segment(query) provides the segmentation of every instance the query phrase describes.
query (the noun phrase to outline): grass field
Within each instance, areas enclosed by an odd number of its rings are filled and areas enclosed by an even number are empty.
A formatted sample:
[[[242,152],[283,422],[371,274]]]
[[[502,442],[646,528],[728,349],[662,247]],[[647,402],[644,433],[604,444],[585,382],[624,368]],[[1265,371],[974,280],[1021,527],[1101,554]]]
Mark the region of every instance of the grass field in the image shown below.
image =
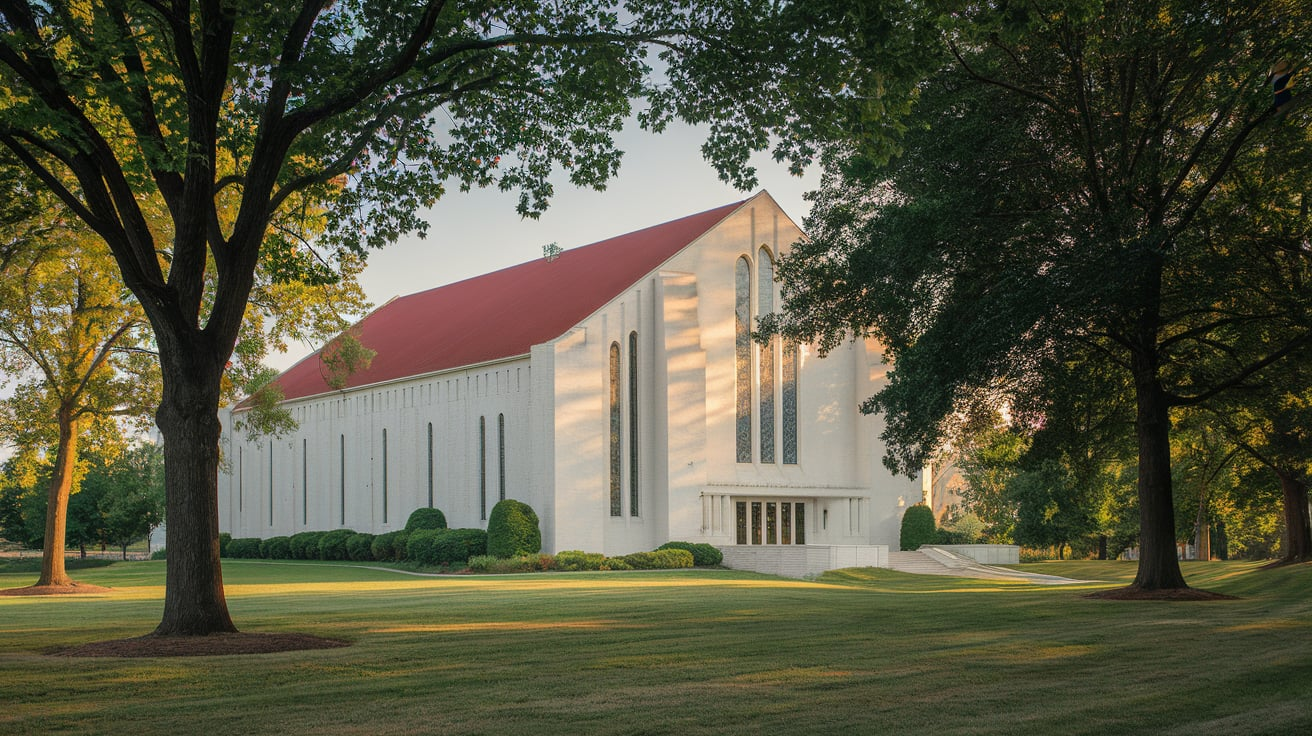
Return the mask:
[[[115,588],[107,595],[70,598],[0,598],[0,734],[422,734],[431,733],[542,734],[1286,734],[1312,733],[1312,566],[1263,571],[1248,563],[1185,563],[1190,584],[1242,597],[1224,602],[1118,602],[1087,600],[1080,596],[1107,584],[1052,587],[918,576],[864,569],[831,572],[815,583],[724,570],[431,578],[318,563],[225,562],[230,609],[242,630],[303,632],[353,641],[348,648],[264,655],[155,659],[74,659],[45,656],[51,649],[147,633],[161,613],[163,562],[137,562],[76,571],[77,580]],[[1123,583],[1133,576],[1133,562],[1026,564],[1026,570]],[[32,575],[0,571],[0,588],[30,584]]]

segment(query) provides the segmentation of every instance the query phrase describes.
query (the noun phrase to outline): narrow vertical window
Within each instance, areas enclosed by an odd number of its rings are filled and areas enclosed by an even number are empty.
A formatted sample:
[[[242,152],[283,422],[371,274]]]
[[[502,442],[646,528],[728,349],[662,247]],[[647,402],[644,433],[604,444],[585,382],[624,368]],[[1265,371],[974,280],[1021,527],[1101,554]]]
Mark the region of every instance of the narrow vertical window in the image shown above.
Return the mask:
[[[303,514],[302,525],[307,527],[308,523],[308,439],[303,438],[302,459],[302,510]]]
[[[340,525],[344,526],[346,523],[346,473],[345,442],[344,433],[339,438],[339,458],[340,464],[339,473],[340,485],[339,489],[340,493]]]
[[[274,445],[271,440],[270,445],[269,472],[269,493],[268,498],[269,526],[273,527],[274,499]]]
[[[506,474],[505,425],[504,414],[498,414],[498,450],[499,456],[498,460],[499,466],[499,500],[505,500],[506,496]]]
[[[743,501],[739,501],[735,503],[736,517],[736,543],[740,545],[744,545],[748,544],[748,539],[747,532],[748,528],[747,513],[747,503]]]
[[[388,521],[388,454],[387,431],[384,427],[382,430],[382,445],[381,449],[382,459],[382,481],[381,485],[382,489],[382,520],[385,525]]]
[[[797,382],[799,353],[797,344],[790,340],[784,342],[782,356],[782,388],[781,392],[782,414],[782,463],[787,464],[798,464],[797,428],[798,408],[798,393]]]
[[[805,504],[800,502],[795,504],[795,544],[802,545],[806,544],[805,535]]]
[[[629,389],[628,393],[629,403],[629,476],[630,516],[639,516],[639,454],[638,405],[638,371],[637,332],[631,332],[629,336],[629,369],[628,373]]]
[[[433,426],[430,421],[427,425],[427,477],[428,507],[433,509],[434,501],[434,455]]]
[[[746,256],[737,260],[735,267],[735,355],[736,457],[738,463],[752,463],[752,343],[750,333],[750,297],[751,283],[750,266]]]
[[[614,517],[622,516],[621,479],[621,464],[622,460],[621,441],[621,414],[620,399],[621,395],[620,382],[620,347],[616,341],[610,345],[609,358],[609,485],[610,515]]]
[[[487,514],[486,493],[487,489],[486,484],[487,479],[486,466],[486,416],[480,416],[479,421],[478,441],[479,487],[480,519],[486,520]]]
[[[775,430],[775,353],[778,342],[778,338],[772,337],[766,345],[756,345],[759,353],[760,451],[760,462],[765,463],[774,463],[776,455]],[[758,253],[758,276],[757,317],[762,317],[774,311],[774,266],[769,252],[763,248]]]
[[[238,461],[238,507],[239,515],[243,510],[244,471],[243,454],[243,448],[239,446]]]

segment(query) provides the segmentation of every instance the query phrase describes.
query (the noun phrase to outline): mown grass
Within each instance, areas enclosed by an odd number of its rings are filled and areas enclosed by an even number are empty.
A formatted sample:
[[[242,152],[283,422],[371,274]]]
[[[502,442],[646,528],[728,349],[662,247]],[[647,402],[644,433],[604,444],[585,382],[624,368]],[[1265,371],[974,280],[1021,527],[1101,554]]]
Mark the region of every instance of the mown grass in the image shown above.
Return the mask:
[[[794,734],[1105,734],[1287,734],[1312,732],[1312,565],[1266,571],[1246,563],[1193,563],[1185,566],[1191,584],[1243,597],[1225,602],[1111,602],[1080,597],[1107,584],[1056,587],[915,576],[870,569],[835,571],[812,583],[730,571],[690,571],[428,578],[336,565],[231,561],[224,565],[231,611],[243,630],[303,632],[352,640],[349,648],[268,655],[135,660],[46,657],[47,650],[148,632],[159,619],[164,563],[130,563],[78,572],[78,580],[115,588],[109,595],[72,598],[0,598],[0,733],[219,733],[405,734],[410,733],[642,734],[767,733]],[[1122,583],[1134,575],[1132,563],[1029,564],[1028,570]],[[29,576],[0,573],[0,587],[27,585]]]

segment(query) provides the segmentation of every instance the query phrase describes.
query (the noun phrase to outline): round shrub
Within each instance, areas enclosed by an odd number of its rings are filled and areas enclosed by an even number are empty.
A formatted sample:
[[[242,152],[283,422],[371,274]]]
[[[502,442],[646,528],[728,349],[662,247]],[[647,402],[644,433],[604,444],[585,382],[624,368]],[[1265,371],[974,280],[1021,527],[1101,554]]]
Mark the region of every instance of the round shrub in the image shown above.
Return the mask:
[[[404,528],[407,532],[413,532],[422,529],[447,529],[447,523],[443,512],[435,508],[419,508],[410,514]]]
[[[260,547],[260,556],[265,559],[290,559],[290,538],[283,535],[262,540]]]
[[[634,569],[663,569],[692,568],[694,559],[692,553],[683,549],[664,549],[655,551],[631,553],[620,558]]]
[[[932,510],[923,503],[914,505],[906,509],[901,522],[900,543],[900,549],[904,551],[915,550],[924,545],[935,544],[938,538],[936,522]]]
[[[503,499],[494,506],[489,516],[487,531],[487,553],[496,557],[507,558],[538,553],[541,549],[541,536],[538,517],[529,505],[513,499]]]
[[[473,556],[487,554],[487,533],[480,529],[462,529],[433,530],[438,534],[435,544],[434,556],[438,564],[464,564]]]
[[[388,562],[407,559],[407,547],[408,532],[401,530],[386,533],[375,536],[371,545],[371,549],[374,560]]]
[[[346,540],[346,551],[349,559],[355,561],[374,561],[371,547],[374,539],[374,535],[366,533],[358,533],[353,535]]]
[[[673,549],[680,549],[688,551],[693,555],[694,565],[699,567],[720,565],[723,560],[723,553],[715,546],[705,543],[693,543],[678,541],[670,541],[657,548],[658,550]]]
[[[555,556],[556,569],[563,571],[589,571],[602,570],[606,559],[602,553],[591,553],[575,550],[559,551]]]
[[[442,563],[437,559],[437,541],[442,531],[438,529],[419,529],[409,533],[406,543],[407,551],[407,558],[411,561],[424,566],[436,566]]]
[[[339,561],[348,559],[347,542],[356,533],[352,530],[346,529],[339,529],[327,532],[320,538],[318,546],[318,558],[324,560]]]
[[[326,532],[316,531],[308,531],[295,534],[290,537],[291,558],[304,560],[311,559],[318,559],[318,549],[319,541]]]
[[[260,558],[260,550],[261,540],[257,538],[238,538],[230,540],[226,548],[228,553],[228,557],[235,559],[256,559]]]

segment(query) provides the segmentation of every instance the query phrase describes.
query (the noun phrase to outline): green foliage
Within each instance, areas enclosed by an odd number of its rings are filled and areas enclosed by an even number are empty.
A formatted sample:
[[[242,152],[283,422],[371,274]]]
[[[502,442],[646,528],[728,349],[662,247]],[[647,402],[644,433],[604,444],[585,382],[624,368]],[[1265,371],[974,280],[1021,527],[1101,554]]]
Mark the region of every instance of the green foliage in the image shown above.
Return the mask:
[[[230,540],[224,548],[225,556],[234,559],[259,559],[261,556],[261,540],[258,538],[236,538]]]
[[[538,517],[529,505],[513,499],[503,499],[495,505],[489,515],[487,529],[487,553],[497,557],[508,558],[537,553],[541,548],[541,536]]]
[[[474,573],[497,574],[541,572],[556,569],[553,556],[546,554],[516,556],[512,558],[500,558],[490,555],[477,555],[468,559],[468,569]]]
[[[265,559],[281,560],[292,559],[292,555],[290,537],[286,536],[277,536],[261,540],[260,548],[260,556]]]
[[[595,571],[605,569],[606,557],[600,553],[592,553],[576,550],[559,551],[555,556],[556,569],[562,571]]]
[[[658,550],[671,549],[682,549],[690,552],[694,559],[694,565],[699,567],[720,565],[723,560],[723,553],[715,546],[705,543],[693,543],[678,541],[670,541],[657,548]]]
[[[901,522],[900,543],[900,550],[915,550],[924,545],[936,543],[938,539],[937,526],[933,512],[929,507],[922,503],[910,506],[905,511]]]
[[[375,536],[371,544],[371,551],[374,559],[378,561],[399,561],[407,559],[407,548],[409,533],[403,530],[385,533]]]
[[[689,568],[694,566],[694,556],[689,550],[669,548],[671,549],[659,549],[655,551],[640,552],[624,555],[621,559],[633,569],[668,569]]]
[[[346,551],[349,559],[355,561],[372,561],[375,559],[372,552],[372,544],[374,540],[374,535],[366,533],[356,533],[347,539],[346,544]]]
[[[360,341],[356,330],[352,329],[343,332],[328,343],[320,352],[319,356],[326,373],[325,381],[331,388],[340,390],[345,387],[352,374],[368,369],[377,351],[365,347]]]
[[[226,550],[227,546],[233,539],[232,534],[224,532],[219,534],[219,548],[221,557],[227,557]]]
[[[447,523],[443,512],[435,508],[418,508],[410,514],[404,527],[406,531],[415,531],[421,529],[447,529]]]
[[[406,544],[407,544],[406,558],[420,566],[437,566],[447,561],[439,559],[437,551],[437,543],[442,531],[437,529],[420,529],[409,533]],[[375,546],[379,543],[375,538]]]
[[[307,560],[319,559],[319,542],[326,533],[322,531],[307,531],[290,535],[290,551],[292,559]]]
[[[487,535],[482,529],[423,529],[410,534],[407,551],[410,560],[420,565],[433,567],[441,565],[464,565],[471,557],[486,555]]]
[[[160,548],[151,553],[150,560],[166,560],[167,556],[167,552],[166,548]]]
[[[353,530],[345,529],[339,529],[326,532],[319,540],[318,547],[318,559],[332,561],[341,561],[349,559],[347,547],[348,540],[356,534]]]

